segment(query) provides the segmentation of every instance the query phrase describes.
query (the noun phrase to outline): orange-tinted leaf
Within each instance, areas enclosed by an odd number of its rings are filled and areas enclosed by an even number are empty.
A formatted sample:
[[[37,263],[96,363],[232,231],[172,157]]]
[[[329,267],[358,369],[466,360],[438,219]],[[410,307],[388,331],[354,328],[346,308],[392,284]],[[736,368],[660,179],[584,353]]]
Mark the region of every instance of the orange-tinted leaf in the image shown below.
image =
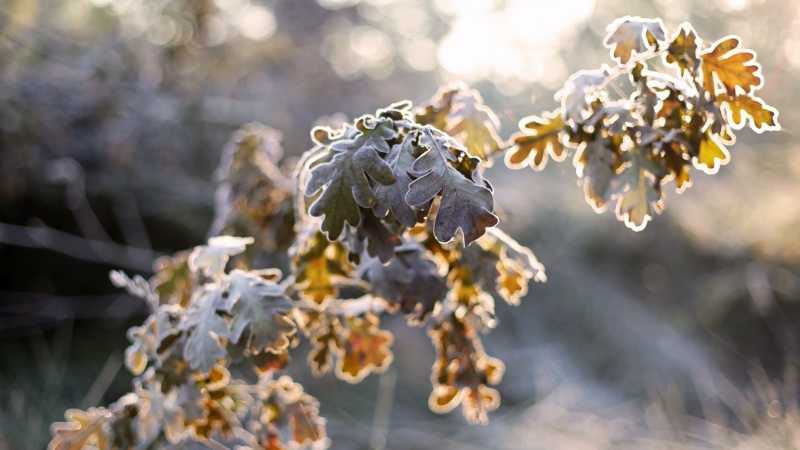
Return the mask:
[[[611,56],[623,65],[627,64],[634,55],[648,52],[657,48],[658,44],[666,41],[664,26],[660,19],[644,19],[640,17],[632,17],[628,16],[616,20],[607,28],[608,34],[603,42],[605,46],[611,49]]]
[[[341,351],[337,364],[336,373],[338,377],[353,384],[359,382],[371,372],[380,373],[386,370],[393,360],[393,355],[389,348],[392,344],[394,339],[392,333],[377,328],[378,322],[377,317],[368,314],[363,318],[355,317],[347,319],[345,326],[344,339],[341,345]]]
[[[721,84],[725,93],[732,98],[737,95],[737,87],[745,93],[749,93],[760,88],[764,82],[760,72],[761,67],[755,60],[756,56],[753,51],[740,48],[740,39],[735,36],[729,36],[716,42],[711,49],[701,55],[702,85],[705,90],[713,95],[717,93],[715,77]]]
[[[529,165],[532,169],[541,170],[545,165],[549,156],[556,161],[561,161],[567,156],[561,141],[561,133],[566,127],[559,108],[551,113],[544,113],[541,118],[533,116],[522,119],[518,125],[522,131],[512,135],[509,140],[511,145],[505,156],[505,161],[507,166],[514,169],[521,168]]]

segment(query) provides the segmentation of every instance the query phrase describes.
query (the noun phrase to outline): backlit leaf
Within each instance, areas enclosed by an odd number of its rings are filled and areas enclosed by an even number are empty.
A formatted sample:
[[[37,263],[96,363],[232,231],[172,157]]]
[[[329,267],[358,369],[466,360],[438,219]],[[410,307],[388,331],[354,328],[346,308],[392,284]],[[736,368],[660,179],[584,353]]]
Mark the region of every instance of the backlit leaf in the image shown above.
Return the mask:
[[[752,129],[758,132],[768,131],[780,129],[777,119],[778,113],[775,109],[765,104],[763,100],[756,97],[745,95],[738,95],[732,99],[724,95],[719,95],[716,100],[720,105],[724,105],[727,110],[728,118],[731,125],[736,129],[742,129],[748,121]]]
[[[755,60],[756,56],[753,51],[740,48],[740,39],[735,36],[729,36],[714,43],[711,49],[701,54],[702,84],[703,88],[713,96],[717,95],[716,81],[720,82],[724,91],[731,99],[737,95],[737,87],[745,93],[749,93],[760,88],[764,82],[760,72],[761,67]]]
[[[250,237],[218,236],[209,239],[207,245],[199,246],[194,249],[189,256],[188,261],[189,268],[194,272],[202,270],[204,274],[218,279],[224,274],[224,270],[230,256],[244,252],[246,246],[253,243],[254,239]]]
[[[611,139],[599,137],[581,146],[575,156],[574,163],[578,177],[583,177],[583,186],[587,202],[598,212],[604,211],[607,204],[611,197],[611,181],[615,177],[617,167],[621,165],[614,143]]]
[[[683,23],[679,28],[678,32],[668,46],[667,52],[664,56],[666,63],[674,65],[678,67],[682,75],[691,74],[695,72],[699,64],[697,38],[696,32],[691,25],[687,23]]]
[[[377,119],[365,116],[356,121],[355,126],[348,128],[345,133],[335,138],[329,148],[331,158],[313,168],[305,190],[305,196],[311,196],[324,187],[323,194],[310,206],[309,215],[316,217],[324,216],[321,227],[322,231],[327,233],[329,239],[334,240],[339,237],[346,222],[353,226],[358,226],[361,220],[359,207],[371,208],[377,203],[367,176],[379,184],[388,185],[396,182],[391,167],[381,158],[380,153],[388,153],[390,149],[387,140],[394,138],[396,134],[391,119]]]
[[[646,156],[634,151],[624,153],[628,164],[612,181],[612,188],[619,197],[616,210],[618,219],[623,220],[627,227],[637,231],[644,229],[648,221],[663,209],[662,194],[660,188],[660,178],[666,175],[665,170]]]
[[[533,170],[541,170],[545,165],[549,156],[556,161],[561,161],[567,156],[561,141],[561,134],[566,126],[561,115],[560,108],[551,113],[544,113],[542,117],[531,116],[521,120],[519,126],[522,131],[512,135],[509,140],[511,145],[505,156],[505,161],[507,166],[514,169],[521,168],[529,165]]]
[[[459,172],[453,165],[461,158],[469,158],[462,147],[434,129],[426,127],[419,138],[419,144],[428,149],[415,162],[412,168],[419,177],[411,183],[406,199],[409,205],[420,206],[431,200],[441,192],[441,198],[434,225],[434,236],[441,242],[448,242],[454,239],[457,230],[461,228],[466,245],[483,235],[487,228],[498,224],[498,218],[493,214],[494,200],[492,193],[487,187],[477,184]]]
[[[351,383],[356,383],[360,381],[370,373],[380,373],[386,371],[393,359],[393,355],[389,348],[392,344],[394,339],[392,333],[378,328],[378,318],[368,313],[364,318],[357,317],[347,318],[344,326],[345,330],[340,353],[336,368],[336,373],[338,377]]]
[[[479,157],[487,166],[491,166],[492,155],[500,150],[502,141],[497,132],[500,128],[499,120],[492,110],[485,105],[478,91],[465,89],[459,92],[455,97],[447,117],[447,127],[443,130],[463,144],[471,156]]]
[[[326,300],[335,297],[338,292],[339,281],[348,279],[354,271],[347,258],[347,252],[340,242],[329,242],[322,232],[317,231],[310,234],[304,233],[298,237],[301,241],[301,246],[293,258],[296,287],[301,297],[312,300],[319,305],[323,305]]]
[[[708,131],[700,143],[698,156],[693,159],[695,167],[707,173],[712,174],[716,173],[721,165],[725,165],[729,160],[730,156],[725,146],[719,139]]]
[[[102,450],[110,450],[108,431],[111,415],[105,408],[90,408],[86,411],[71,409],[66,411],[65,418],[68,422],[55,423],[51,425],[50,430],[53,438],[48,446],[48,450],[82,450],[87,447]]]
[[[575,130],[578,124],[582,122],[591,114],[590,103],[598,97],[598,88],[606,82],[610,74],[608,67],[604,67],[599,70],[586,70],[578,71],[569,78],[562,89],[555,96],[561,100],[561,109],[564,120]]]
[[[628,16],[614,21],[607,29],[608,33],[604,41],[604,45],[612,50],[610,55],[622,65],[627,64],[633,56],[655,50],[659,44],[666,41],[666,35],[662,21],[658,19],[644,19],[640,17],[632,17]]]

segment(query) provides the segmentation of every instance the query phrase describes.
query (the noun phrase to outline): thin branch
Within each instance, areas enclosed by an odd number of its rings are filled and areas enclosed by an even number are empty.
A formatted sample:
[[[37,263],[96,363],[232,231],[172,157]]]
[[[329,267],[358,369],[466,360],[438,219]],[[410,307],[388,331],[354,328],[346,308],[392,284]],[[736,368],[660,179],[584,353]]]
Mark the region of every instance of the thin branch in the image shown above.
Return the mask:
[[[147,273],[153,273],[151,262],[164,254],[148,249],[128,246],[111,242],[92,240],[60,231],[43,224],[38,226],[23,226],[0,223],[0,243],[24,247],[46,249],[78,259],[91,262],[108,264]]]

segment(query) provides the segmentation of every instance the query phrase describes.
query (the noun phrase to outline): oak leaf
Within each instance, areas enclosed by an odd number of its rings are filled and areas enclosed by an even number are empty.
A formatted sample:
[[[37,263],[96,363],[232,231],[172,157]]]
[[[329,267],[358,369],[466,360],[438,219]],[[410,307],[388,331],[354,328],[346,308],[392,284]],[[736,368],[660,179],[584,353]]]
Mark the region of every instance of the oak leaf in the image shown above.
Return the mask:
[[[294,323],[284,315],[293,309],[292,301],[285,295],[284,290],[280,285],[269,282],[258,276],[237,269],[231,272],[227,281],[227,300],[233,305],[229,312],[232,317],[230,339],[233,343],[237,343],[247,329],[247,337],[250,351],[256,354],[265,351],[277,354],[287,348],[296,330]]]
[[[386,161],[394,174],[396,182],[388,185],[376,184],[375,189],[375,204],[372,209],[376,217],[385,218],[390,211],[397,220],[406,227],[413,227],[417,222],[417,212],[405,200],[412,179],[409,174],[413,172],[412,167],[415,161],[413,137],[408,135],[402,144],[394,145],[386,157]]]
[[[674,65],[678,67],[682,75],[692,74],[696,71],[699,64],[697,39],[697,34],[691,25],[687,23],[680,24],[678,32],[669,44],[667,52],[664,56],[665,63],[669,65]]]
[[[321,189],[325,188],[323,192],[310,207],[309,214],[314,217],[324,216],[320,229],[327,233],[329,240],[336,240],[342,232],[345,222],[357,227],[361,220],[359,207],[371,208],[377,203],[367,176],[379,184],[388,185],[396,182],[391,167],[379,156],[389,152],[390,148],[387,141],[397,136],[391,119],[377,119],[367,116],[358,119],[355,125],[340,136],[336,136],[329,148],[331,158],[311,169],[311,176],[305,188],[305,196],[312,196]]]
[[[734,129],[741,129],[749,122],[750,126],[754,131],[759,132],[776,130],[780,129],[777,119],[779,113],[775,109],[765,104],[763,100],[754,96],[742,95],[738,95],[731,99],[722,94],[717,97],[717,102],[726,108],[729,122]]]
[[[502,146],[502,140],[498,135],[500,124],[499,120],[493,111],[485,105],[478,91],[465,89],[456,95],[446,119],[448,124],[444,131],[459,141],[471,156],[479,157],[487,167],[491,166],[492,155],[498,152]]]
[[[633,17],[628,16],[615,20],[607,29],[608,33],[604,41],[604,45],[611,49],[611,56],[623,65],[627,64],[634,55],[650,52],[657,48],[659,44],[666,42],[666,33],[661,19],[644,19],[640,17]]]
[[[70,409],[65,412],[66,422],[55,423],[51,425],[50,430],[53,438],[48,446],[48,450],[81,450],[87,447],[94,447],[101,450],[110,448],[109,443],[108,428],[111,417],[111,413],[104,408],[90,408],[86,411]]]
[[[561,161],[567,156],[561,141],[561,133],[566,127],[559,108],[551,113],[544,113],[541,118],[533,116],[522,119],[519,124],[521,131],[514,134],[509,138],[510,146],[505,157],[505,162],[508,167],[515,169],[524,167],[529,165],[533,170],[542,170],[547,163],[548,155],[556,161]]]
[[[413,164],[412,169],[419,177],[411,183],[405,202],[412,206],[420,206],[430,201],[441,192],[441,198],[434,225],[434,236],[441,242],[448,242],[454,239],[457,230],[461,229],[467,245],[485,233],[486,229],[498,224],[498,218],[493,214],[494,200],[491,190],[465,176],[453,166],[461,158],[471,158],[459,144],[437,130],[425,126],[419,138],[419,144],[427,149]]]
[[[618,197],[616,212],[618,219],[624,222],[627,226],[635,231],[643,230],[648,221],[663,209],[662,193],[660,187],[660,179],[666,176],[666,170],[648,157],[636,151],[624,152],[624,159],[627,164],[617,176],[613,179],[611,188]]]
[[[377,328],[378,318],[368,313],[365,317],[351,317],[346,319],[344,334],[339,357],[336,368],[336,373],[338,377],[351,383],[358,383],[370,373],[382,373],[388,368],[393,359],[393,355],[389,348],[392,344],[394,339],[391,332]]]
[[[716,81],[720,83],[725,93],[732,98],[737,95],[737,86],[743,93],[749,93],[760,88],[764,82],[760,72],[761,67],[755,60],[756,56],[753,51],[740,48],[740,39],[735,36],[729,36],[714,43],[711,49],[701,54],[702,85],[704,90],[708,92],[713,96],[717,94]]]

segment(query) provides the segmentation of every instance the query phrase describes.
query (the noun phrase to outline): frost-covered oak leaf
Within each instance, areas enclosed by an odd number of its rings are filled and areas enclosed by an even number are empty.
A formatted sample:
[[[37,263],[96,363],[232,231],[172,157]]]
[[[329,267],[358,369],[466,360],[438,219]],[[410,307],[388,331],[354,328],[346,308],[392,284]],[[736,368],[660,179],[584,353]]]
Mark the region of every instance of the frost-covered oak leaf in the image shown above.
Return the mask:
[[[659,44],[666,42],[666,33],[661,19],[644,19],[640,17],[632,17],[628,16],[616,20],[607,28],[608,34],[604,41],[604,45],[611,49],[611,56],[623,65],[627,64],[634,55],[648,52],[657,48]]]
[[[241,253],[245,251],[246,246],[253,243],[254,239],[250,237],[218,236],[209,239],[207,245],[199,246],[194,249],[189,256],[188,261],[189,268],[194,272],[202,270],[205,275],[219,279],[224,273],[225,267],[230,257]]]
[[[532,116],[522,119],[519,124],[521,131],[512,135],[509,140],[510,147],[505,157],[506,166],[516,169],[528,166],[535,170],[543,169],[548,159],[548,155],[556,161],[561,161],[567,156],[561,141],[561,133],[566,127],[559,108],[551,113],[544,113],[542,117]]]
[[[389,164],[381,158],[381,154],[387,153],[391,150],[387,141],[395,137],[396,133],[391,119],[376,119],[365,115],[356,121],[355,126],[348,129],[340,136],[332,137],[332,142],[329,148],[331,158],[311,169],[311,176],[305,188],[305,195],[310,197],[324,187],[323,192],[310,207],[309,212],[312,217],[324,217],[321,227],[330,240],[336,240],[342,232],[345,222],[353,226],[358,226],[361,220],[359,206],[370,209],[377,203],[367,176],[381,185],[389,185],[395,182],[395,177]]]
[[[458,229],[462,229],[465,245],[470,243],[484,234],[486,229],[498,224],[498,218],[493,214],[494,202],[493,194],[487,187],[468,178],[456,169],[453,165],[463,158],[471,158],[462,147],[446,135],[430,127],[425,127],[419,138],[419,145],[427,149],[414,163],[412,169],[419,177],[410,184],[410,188],[405,200],[411,206],[422,206],[441,193],[441,199],[434,224],[434,235],[439,242],[448,242],[454,239]]]
[[[230,275],[227,284],[228,296],[227,301],[232,303],[231,313],[231,342],[238,343],[244,332],[248,330],[248,346],[252,352],[256,354],[266,351],[277,354],[289,346],[291,336],[296,332],[295,324],[284,315],[293,309],[292,301],[285,295],[284,290],[280,285],[266,281],[261,277],[239,270],[233,270]]]

